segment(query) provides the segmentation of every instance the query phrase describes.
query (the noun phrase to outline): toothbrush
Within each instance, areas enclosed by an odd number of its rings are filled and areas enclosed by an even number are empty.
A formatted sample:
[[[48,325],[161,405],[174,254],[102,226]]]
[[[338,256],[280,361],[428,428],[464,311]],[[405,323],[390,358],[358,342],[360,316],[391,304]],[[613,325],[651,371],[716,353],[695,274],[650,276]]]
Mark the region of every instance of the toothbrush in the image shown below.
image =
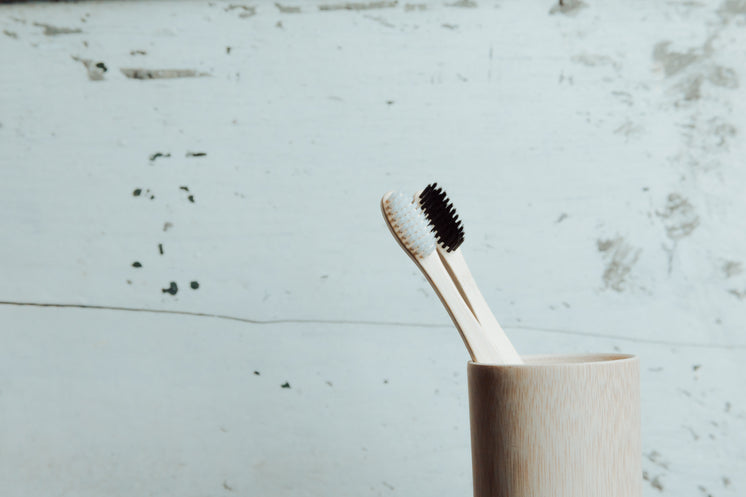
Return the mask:
[[[522,360],[493,314],[478,287],[467,265],[460,247],[464,240],[464,232],[462,223],[445,191],[441,188],[436,188],[437,182],[429,185],[415,197],[437,239],[437,252],[454,283],[481,326],[488,339],[499,353],[500,362],[506,364],[523,364]]]
[[[436,242],[435,237],[427,223],[423,213],[413,202],[402,193],[388,192],[382,197],[381,206],[385,221],[395,239],[420,269],[436,292],[458,330],[473,361],[480,363],[501,363],[501,355],[483,331],[474,315],[466,304],[442,263],[435,248]]]

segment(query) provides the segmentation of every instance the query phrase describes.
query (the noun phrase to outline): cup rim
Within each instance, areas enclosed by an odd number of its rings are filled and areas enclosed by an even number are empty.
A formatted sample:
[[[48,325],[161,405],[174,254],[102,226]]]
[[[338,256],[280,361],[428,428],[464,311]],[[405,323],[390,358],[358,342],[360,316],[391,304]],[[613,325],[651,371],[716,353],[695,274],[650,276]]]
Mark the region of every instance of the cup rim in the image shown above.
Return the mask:
[[[468,367],[507,368],[525,368],[548,367],[574,367],[595,364],[615,364],[631,362],[636,362],[639,360],[637,356],[632,354],[616,353],[585,353],[581,354],[532,354],[520,356],[526,363],[520,364],[502,364],[480,363],[472,361],[468,361]]]

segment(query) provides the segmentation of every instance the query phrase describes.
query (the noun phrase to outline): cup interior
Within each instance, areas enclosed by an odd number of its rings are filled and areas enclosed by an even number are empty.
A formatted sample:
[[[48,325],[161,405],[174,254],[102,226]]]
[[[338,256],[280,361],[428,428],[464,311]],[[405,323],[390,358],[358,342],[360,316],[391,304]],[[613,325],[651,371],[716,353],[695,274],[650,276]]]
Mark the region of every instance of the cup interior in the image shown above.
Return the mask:
[[[524,364],[499,365],[493,364],[469,362],[469,365],[483,367],[504,367],[527,368],[539,366],[563,366],[584,365],[601,363],[633,361],[637,359],[635,355],[616,353],[592,353],[588,354],[546,354],[528,355],[522,356]]]

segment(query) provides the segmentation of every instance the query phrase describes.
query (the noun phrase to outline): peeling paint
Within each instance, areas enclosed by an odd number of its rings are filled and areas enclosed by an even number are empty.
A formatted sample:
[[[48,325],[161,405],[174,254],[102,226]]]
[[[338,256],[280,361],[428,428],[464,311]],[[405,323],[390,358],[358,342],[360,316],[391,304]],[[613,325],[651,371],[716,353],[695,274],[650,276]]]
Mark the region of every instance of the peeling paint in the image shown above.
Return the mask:
[[[323,11],[344,10],[351,10],[356,11],[378,9],[391,8],[395,7],[399,3],[396,1],[375,1],[366,3],[358,2],[352,2],[336,4],[323,4],[318,6],[319,10]]]
[[[672,76],[682,71],[696,62],[701,59],[702,55],[692,48],[685,52],[675,52],[669,50],[670,41],[661,41],[654,46],[653,53],[653,58],[656,62],[660,63],[664,70],[666,78]]]
[[[78,28],[73,28],[59,27],[47,24],[34,22],[33,25],[39,27],[43,27],[44,29],[43,35],[48,36],[54,36],[66,34],[77,34],[82,33],[82,30]]]
[[[297,6],[288,6],[280,5],[282,4],[276,2],[275,5],[280,12],[283,13],[287,14],[296,13],[301,13],[301,7]]]
[[[89,80],[94,81],[99,81],[104,80],[104,75],[108,70],[104,62],[98,61],[94,61],[90,59],[84,59],[74,56],[73,55],[73,60],[80,62],[83,64],[87,71],[88,76]]]
[[[676,192],[669,194],[665,208],[661,211],[656,212],[656,215],[664,220],[664,224],[667,236],[673,240],[678,240],[690,236],[700,224],[700,219],[691,203],[684,197]]]
[[[581,0],[558,0],[558,2],[550,9],[549,14],[577,15],[581,10],[588,7],[586,3]]]
[[[739,79],[735,70],[731,68],[722,66],[715,66],[708,75],[708,80],[713,84],[720,87],[732,89],[735,89],[739,87]]]
[[[241,11],[238,16],[240,18],[246,18],[253,17],[256,13],[256,7],[240,4],[232,4],[227,6],[224,10],[227,12],[237,9]]]
[[[730,17],[738,15],[746,14],[746,1],[742,0],[724,0],[720,6],[718,12],[727,17]]]
[[[120,70],[127,78],[143,80],[156,79],[162,79],[185,78],[211,76],[207,73],[201,73],[195,70],[189,69],[153,69],[131,68],[121,68]]]
[[[722,271],[727,279],[731,277],[743,273],[742,263],[737,261],[729,260],[724,262],[722,266]]]
[[[621,236],[613,239],[597,240],[597,250],[602,253],[608,262],[602,276],[605,288],[610,288],[616,292],[620,292],[624,291],[627,277],[638,260],[641,249],[630,246]]]
[[[621,65],[619,62],[608,56],[599,54],[592,54],[584,53],[582,54],[576,55],[571,58],[572,61],[577,63],[591,67],[602,66],[609,66],[617,70],[621,69]]]
[[[474,8],[478,7],[478,3],[472,0],[458,0],[458,1],[452,3],[448,3],[445,5],[449,7],[468,8]]]
[[[686,79],[678,85],[678,89],[683,93],[683,97],[685,101],[695,101],[701,99],[701,89],[702,85],[705,80],[704,76],[700,74],[696,74]]]

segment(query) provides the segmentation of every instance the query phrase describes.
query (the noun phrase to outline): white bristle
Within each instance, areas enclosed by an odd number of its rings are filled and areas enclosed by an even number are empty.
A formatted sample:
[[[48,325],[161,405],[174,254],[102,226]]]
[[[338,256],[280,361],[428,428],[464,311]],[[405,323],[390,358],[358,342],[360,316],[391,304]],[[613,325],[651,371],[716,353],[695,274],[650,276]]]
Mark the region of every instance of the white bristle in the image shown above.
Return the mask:
[[[392,227],[400,240],[411,254],[418,258],[423,258],[429,255],[435,250],[436,242],[433,232],[420,208],[413,203],[411,198],[399,192],[395,192],[390,195],[384,204],[386,213]]]

